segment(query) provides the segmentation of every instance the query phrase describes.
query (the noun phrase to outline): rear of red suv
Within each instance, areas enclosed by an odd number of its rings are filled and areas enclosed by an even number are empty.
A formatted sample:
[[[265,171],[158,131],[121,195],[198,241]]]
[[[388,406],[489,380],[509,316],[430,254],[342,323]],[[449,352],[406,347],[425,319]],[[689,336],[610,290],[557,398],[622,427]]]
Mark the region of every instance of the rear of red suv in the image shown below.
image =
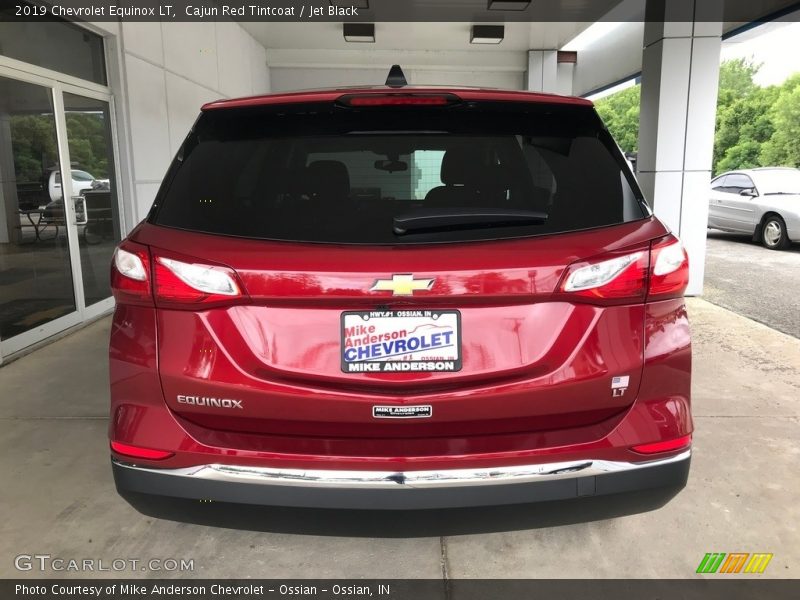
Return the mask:
[[[651,214],[623,157],[587,100],[528,93],[484,90],[380,87],[265,96],[207,104],[171,166],[149,215],[118,247],[111,269],[116,304],[111,337],[111,453],[119,491],[253,504],[380,509],[427,508],[519,503],[683,486],[688,476],[692,425],[690,410],[690,340],[683,295],[688,279],[688,259],[678,240]]]

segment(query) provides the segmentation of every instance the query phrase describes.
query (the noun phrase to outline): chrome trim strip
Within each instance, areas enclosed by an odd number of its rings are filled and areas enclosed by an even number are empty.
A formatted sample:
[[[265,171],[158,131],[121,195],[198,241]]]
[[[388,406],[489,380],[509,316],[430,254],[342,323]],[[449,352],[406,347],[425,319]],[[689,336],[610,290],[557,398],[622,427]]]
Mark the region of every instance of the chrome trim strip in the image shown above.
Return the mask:
[[[115,459],[112,460],[121,467],[157,474],[223,482],[306,487],[348,489],[423,489],[468,486],[522,483],[593,476],[656,467],[689,459],[692,450],[688,449],[679,454],[663,459],[639,463],[599,460],[588,460],[504,467],[402,472],[375,471],[306,470],[254,467],[214,464],[175,469],[155,469],[138,466]]]

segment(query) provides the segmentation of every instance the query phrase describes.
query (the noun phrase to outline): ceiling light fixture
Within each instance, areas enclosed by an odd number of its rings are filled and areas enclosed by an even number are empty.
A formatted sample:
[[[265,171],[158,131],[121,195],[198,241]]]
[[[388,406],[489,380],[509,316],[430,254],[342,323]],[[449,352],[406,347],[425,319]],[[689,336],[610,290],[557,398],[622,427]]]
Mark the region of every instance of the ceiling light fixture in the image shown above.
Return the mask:
[[[362,10],[369,10],[369,0],[328,0],[332,6],[345,8],[349,7],[353,7]]]
[[[375,23],[343,23],[343,36],[346,42],[367,43],[375,43]]]
[[[471,36],[470,43],[475,44],[498,44],[502,42],[504,38],[504,25],[473,25],[471,29]]]
[[[488,0],[488,10],[509,11],[524,11],[530,6],[531,2],[530,0]]]

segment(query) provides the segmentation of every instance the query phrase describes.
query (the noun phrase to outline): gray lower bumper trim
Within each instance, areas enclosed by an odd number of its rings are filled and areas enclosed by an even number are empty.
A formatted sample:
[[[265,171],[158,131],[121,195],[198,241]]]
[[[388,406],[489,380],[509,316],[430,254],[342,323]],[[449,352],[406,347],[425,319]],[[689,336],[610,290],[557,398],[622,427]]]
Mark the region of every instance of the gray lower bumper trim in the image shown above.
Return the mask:
[[[687,450],[672,457],[640,463],[594,460],[492,468],[395,472],[318,470],[295,470],[249,467],[214,464],[178,469],[152,469],[114,461],[112,465],[118,490],[178,497],[253,504],[340,508],[433,508],[520,503],[597,495],[661,487],[683,487],[688,476],[691,451]]]

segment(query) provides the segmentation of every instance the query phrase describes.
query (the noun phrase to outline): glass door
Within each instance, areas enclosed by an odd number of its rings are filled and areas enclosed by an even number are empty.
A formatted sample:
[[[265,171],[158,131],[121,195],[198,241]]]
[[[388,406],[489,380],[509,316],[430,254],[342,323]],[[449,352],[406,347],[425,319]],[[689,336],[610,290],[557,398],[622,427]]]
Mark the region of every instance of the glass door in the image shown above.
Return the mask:
[[[110,100],[73,93],[64,87],[63,100],[69,158],[72,165],[72,197],[80,263],[80,288],[78,296],[88,313],[101,312],[111,306],[109,280],[109,268],[114,249],[121,238],[120,222],[110,104]]]
[[[70,193],[70,185],[62,176],[64,157],[59,149],[57,97],[53,87],[31,81],[24,81],[4,76],[0,72],[0,340],[4,356],[80,321],[80,306],[75,291],[75,263],[71,228],[63,207],[64,193]]]
[[[100,315],[113,307],[109,283],[109,267],[114,248],[121,238],[112,102],[110,94],[86,89],[33,74],[22,73],[0,65],[0,359],[81,322]]]

